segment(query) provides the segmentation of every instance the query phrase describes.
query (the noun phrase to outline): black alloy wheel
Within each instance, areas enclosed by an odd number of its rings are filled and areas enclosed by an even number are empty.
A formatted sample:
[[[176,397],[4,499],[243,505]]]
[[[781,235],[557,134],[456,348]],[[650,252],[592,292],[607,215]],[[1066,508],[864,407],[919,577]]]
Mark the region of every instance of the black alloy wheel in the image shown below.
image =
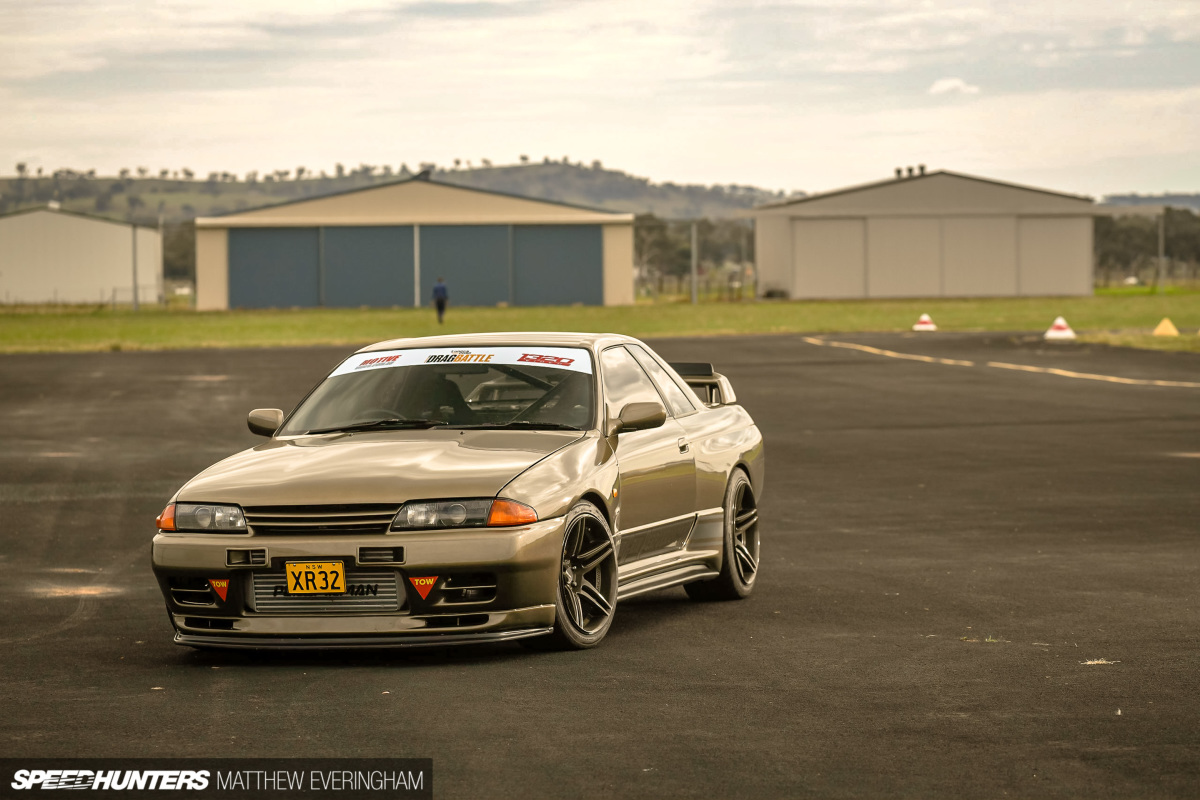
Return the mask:
[[[611,624],[617,601],[617,564],[613,538],[607,522],[594,505],[582,500],[568,515],[560,565],[556,598],[556,621],[554,632],[549,636],[525,640],[530,646],[558,649],[583,649],[595,646],[603,639]]]
[[[760,557],[760,543],[757,506],[750,480],[744,471],[736,469],[731,476],[725,496],[724,511],[724,538],[722,567],[717,577],[684,585],[688,595],[695,600],[731,600],[744,598],[752,592],[758,574]]]

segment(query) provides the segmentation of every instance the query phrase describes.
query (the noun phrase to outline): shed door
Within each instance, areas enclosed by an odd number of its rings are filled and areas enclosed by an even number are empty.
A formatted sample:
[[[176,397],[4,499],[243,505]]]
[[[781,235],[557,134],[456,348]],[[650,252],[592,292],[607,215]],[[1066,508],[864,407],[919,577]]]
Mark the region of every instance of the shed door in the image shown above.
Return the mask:
[[[946,217],[942,221],[945,295],[952,297],[991,296],[1012,296],[1018,294],[1017,257],[1017,230],[1015,217]]]
[[[942,294],[941,266],[941,235],[939,218],[869,218],[867,224],[868,293],[869,297],[934,297]]]
[[[413,248],[413,229],[409,226],[385,227],[333,227],[324,229],[323,251],[324,261],[324,300],[326,306],[337,307],[382,306],[413,306],[414,257]]]
[[[423,226],[420,231],[422,302],[429,304],[433,287],[438,277],[444,278],[451,306],[490,306],[510,301],[510,230],[508,226],[498,225]]]
[[[319,234],[316,228],[241,229],[235,228],[229,231],[229,307],[234,308],[315,307],[320,303],[319,268]]]
[[[532,225],[513,227],[513,269],[514,303],[520,305],[566,305],[577,303],[603,306],[603,246],[601,225]]]
[[[790,296],[794,299],[813,298],[860,298],[866,296],[865,223],[864,219],[836,219],[802,220],[793,220],[793,284]]]

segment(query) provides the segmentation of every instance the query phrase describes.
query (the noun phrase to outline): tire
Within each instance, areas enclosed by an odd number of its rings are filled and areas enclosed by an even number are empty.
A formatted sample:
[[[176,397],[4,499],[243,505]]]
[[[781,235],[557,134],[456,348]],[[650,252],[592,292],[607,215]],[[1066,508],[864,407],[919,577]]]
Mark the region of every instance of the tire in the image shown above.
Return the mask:
[[[611,625],[617,601],[617,563],[613,537],[606,519],[592,503],[582,500],[574,506],[567,516],[555,598],[555,625],[552,634],[519,640],[529,648],[543,650],[576,650],[594,647],[604,638]]]
[[[760,553],[757,506],[750,480],[741,468],[733,470],[724,498],[724,520],[723,553],[721,570],[715,578],[686,584],[684,588],[691,599],[701,601],[719,601],[743,599],[752,592],[757,579]]]

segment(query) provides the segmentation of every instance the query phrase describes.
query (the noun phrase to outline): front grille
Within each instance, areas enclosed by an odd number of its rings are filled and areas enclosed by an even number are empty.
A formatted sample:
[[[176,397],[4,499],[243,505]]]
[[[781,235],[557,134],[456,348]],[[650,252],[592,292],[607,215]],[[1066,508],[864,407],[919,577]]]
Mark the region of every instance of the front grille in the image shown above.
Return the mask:
[[[256,534],[317,534],[328,533],[367,534],[386,533],[401,504],[339,504],[333,505],[290,506],[269,506],[247,507],[243,509],[248,526]]]
[[[358,571],[346,573],[347,593],[340,595],[286,595],[286,576],[282,573],[254,573],[251,577],[252,610],[261,613],[308,613],[325,611],[342,612],[385,611],[398,611],[402,607],[396,572],[388,570],[384,571]]]
[[[192,577],[173,577],[168,580],[172,599],[180,605],[201,606],[215,606],[215,599],[207,579]]]

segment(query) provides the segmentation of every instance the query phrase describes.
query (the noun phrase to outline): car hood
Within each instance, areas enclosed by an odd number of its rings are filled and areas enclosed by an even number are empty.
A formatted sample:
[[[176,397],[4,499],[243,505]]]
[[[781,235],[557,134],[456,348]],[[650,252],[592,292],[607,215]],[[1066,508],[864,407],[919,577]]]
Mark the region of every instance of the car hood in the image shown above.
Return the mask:
[[[434,430],[345,433],[275,439],[221,461],[196,476],[181,489],[177,498],[181,502],[236,503],[244,506],[367,503],[399,503],[416,499],[491,497],[522,472],[551,453],[583,437],[584,433],[569,431],[470,431],[442,429]]]

